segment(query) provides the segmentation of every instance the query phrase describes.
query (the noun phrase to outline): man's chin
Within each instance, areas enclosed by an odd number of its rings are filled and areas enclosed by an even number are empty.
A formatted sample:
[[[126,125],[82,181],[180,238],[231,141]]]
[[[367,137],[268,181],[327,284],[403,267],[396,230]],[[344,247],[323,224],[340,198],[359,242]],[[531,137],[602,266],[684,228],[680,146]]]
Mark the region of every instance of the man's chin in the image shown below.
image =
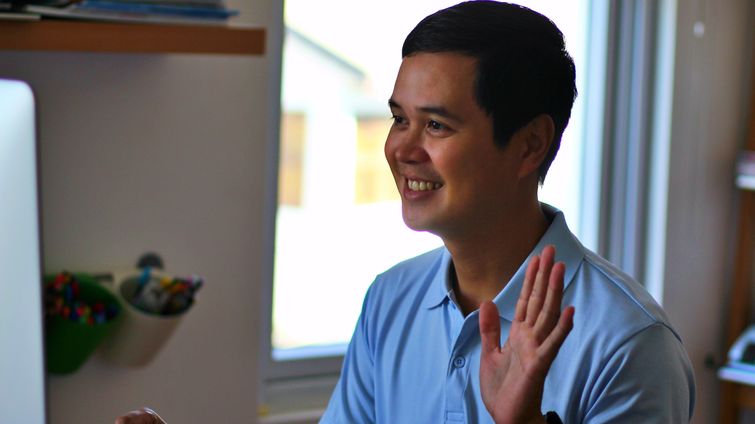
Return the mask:
[[[410,217],[406,215],[403,215],[403,219],[406,226],[410,229],[414,231],[421,232],[428,232],[432,234],[438,235],[432,223],[426,220],[415,217]]]

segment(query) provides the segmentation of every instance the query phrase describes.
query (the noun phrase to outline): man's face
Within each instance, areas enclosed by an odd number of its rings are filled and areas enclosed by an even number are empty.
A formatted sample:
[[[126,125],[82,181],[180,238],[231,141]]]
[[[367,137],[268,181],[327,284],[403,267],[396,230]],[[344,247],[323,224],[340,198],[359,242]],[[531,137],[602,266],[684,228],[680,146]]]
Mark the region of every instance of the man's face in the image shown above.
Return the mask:
[[[519,159],[511,145],[502,150],[493,143],[493,121],[477,103],[474,97],[476,62],[473,58],[454,53],[420,53],[403,59],[389,104],[394,118],[385,146],[385,153],[402,199],[402,212],[405,223],[414,230],[426,230],[444,238],[470,235],[505,219],[515,196]]]

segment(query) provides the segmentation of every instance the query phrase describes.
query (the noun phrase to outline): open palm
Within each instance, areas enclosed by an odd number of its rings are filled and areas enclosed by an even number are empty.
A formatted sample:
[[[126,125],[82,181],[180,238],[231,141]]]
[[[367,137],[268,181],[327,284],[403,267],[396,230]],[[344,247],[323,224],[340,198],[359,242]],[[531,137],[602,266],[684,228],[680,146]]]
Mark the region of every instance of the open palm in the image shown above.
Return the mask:
[[[480,362],[480,385],[483,402],[496,424],[518,424],[543,422],[541,406],[545,378],[552,363],[571,328],[574,311],[573,306],[560,311],[565,266],[562,262],[554,264],[555,248],[547,245],[540,256],[536,256],[530,261],[507,340],[502,349],[500,345],[500,324],[498,310],[492,302],[484,302],[480,308],[481,357]]]

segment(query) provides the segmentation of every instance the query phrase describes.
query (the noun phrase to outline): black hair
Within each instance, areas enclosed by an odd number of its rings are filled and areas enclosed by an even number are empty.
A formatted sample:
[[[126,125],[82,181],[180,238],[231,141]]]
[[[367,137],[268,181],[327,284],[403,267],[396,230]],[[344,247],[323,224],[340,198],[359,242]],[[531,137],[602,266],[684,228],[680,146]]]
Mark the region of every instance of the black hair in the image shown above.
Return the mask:
[[[403,44],[402,58],[418,53],[454,52],[475,58],[477,62],[475,97],[477,102],[493,119],[494,143],[502,148],[507,146],[512,135],[540,114],[548,114],[554,122],[555,132],[550,148],[538,170],[538,178],[542,182],[560,146],[561,137],[570,117],[572,105],[577,94],[574,62],[566,50],[563,34],[550,19],[523,6],[492,1],[468,1],[439,11],[424,18],[410,33]]]

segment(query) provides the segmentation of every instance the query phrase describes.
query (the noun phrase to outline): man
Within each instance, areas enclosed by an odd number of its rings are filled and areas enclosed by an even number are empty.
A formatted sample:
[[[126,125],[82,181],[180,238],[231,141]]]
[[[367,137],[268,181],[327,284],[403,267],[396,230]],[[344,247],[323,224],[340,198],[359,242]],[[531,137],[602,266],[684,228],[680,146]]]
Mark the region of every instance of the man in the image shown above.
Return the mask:
[[[322,423],[433,423],[544,422],[543,412],[553,411],[566,423],[673,423],[690,421],[694,402],[694,380],[684,347],[660,308],[640,285],[582,246],[568,230],[562,213],[538,202],[537,192],[557,151],[576,94],[574,65],[564,47],[563,35],[550,20],[524,7],[491,2],[466,2],[428,16],[408,35],[402,50],[403,59],[389,104],[394,119],[384,150],[401,195],[403,219],[410,228],[440,235],[445,247],[400,264],[378,277],[370,288],[344,362],[343,371]],[[572,330],[559,349],[574,310],[560,311],[560,279],[564,279],[563,303],[575,306]],[[553,282],[545,296],[546,276],[552,270]],[[498,330],[507,344],[499,350]]]
[[[323,424],[406,423],[673,423],[690,421],[694,404],[694,379],[685,350],[663,312],[641,286],[587,249],[571,234],[560,211],[538,202],[537,192],[555,156],[576,95],[574,65],[564,47],[563,35],[550,20],[528,9],[508,4],[483,1],[460,4],[428,16],[409,34],[402,49],[403,59],[389,104],[394,119],[384,150],[401,196],[403,220],[412,229],[434,233],[444,241],[444,247],[399,264],[378,277],[369,290],[345,358],[341,377],[322,420]],[[155,422],[156,413],[150,412],[119,418],[121,423]]]

